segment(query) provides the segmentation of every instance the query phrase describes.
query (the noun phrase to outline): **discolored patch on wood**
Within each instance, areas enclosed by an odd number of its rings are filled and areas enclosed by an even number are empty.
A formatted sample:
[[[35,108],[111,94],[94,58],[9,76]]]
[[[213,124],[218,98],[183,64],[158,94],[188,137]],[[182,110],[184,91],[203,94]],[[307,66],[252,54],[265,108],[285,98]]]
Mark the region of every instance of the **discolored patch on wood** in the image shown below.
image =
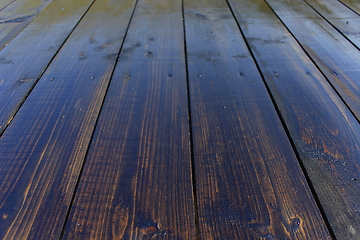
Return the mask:
[[[269,227],[264,224],[250,224],[249,227],[251,229],[252,233],[258,237],[263,238],[272,239],[272,236],[269,230]]]
[[[299,229],[301,222],[300,218],[292,218],[290,221],[290,229],[291,233],[295,233],[295,232],[299,231]]]
[[[149,58],[154,58],[154,56],[152,52],[151,51],[147,51],[145,54],[146,57]]]
[[[140,228],[140,232],[145,236],[148,236],[152,238],[163,237],[167,236],[171,236],[172,231],[168,230],[161,229],[161,224],[159,223],[153,223],[155,222],[151,221],[152,220],[148,221],[149,226],[143,226]]]
[[[112,220],[112,234],[114,238],[120,239],[124,237],[124,235],[126,228],[128,225],[129,217],[129,213],[128,209],[121,205],[119,205],[115,207],[115,209]]]
[[[0,64],[12,64],[13,62],[13,60],[8,60],[7,58],[3,57],[1,58],[0,59]]]
[[[141,47],[141,46],[140,42],[137,42],[137,43],[130,47],[127,47],[123,48],[121,54],[124,55],[122,54],[127,54],[131,53],[136,49],[140,47]]]
[[[35,81],[35,79],[23,78],[20,79],[16,82],[20,83],[24,83],[31,82]]]
[[[170,231],[161,229],[162,227],[160,223],[157,223],[155,222],[151,219],[139,219],[137,220],[138,224],[137,226],[142,234],[146,236],[154,237],[154,238],[158,236],[164,236],[170,233]]]
[[[88,54],[87,54],[84,52],[80,52],[78,56],[78,59],[81,60],[85,60],[89,57]]]
[[[159,229],[155,226],[150,226],[148,227],[144,229],[143,228],[143,233],[146,235],[153,235],[157,233],[158,233]]]
[[[113,61],[114,60],[117,58],[118,54],[117,53],[113,53],[111,54],[106,54],[104,57],[104,59]]]
[[[25,21],[33,17],[35,15],[27,15],[29,16],[25,16],[12,19],[2,19],[0,20],[0,24],[13,23],[20,23]]]

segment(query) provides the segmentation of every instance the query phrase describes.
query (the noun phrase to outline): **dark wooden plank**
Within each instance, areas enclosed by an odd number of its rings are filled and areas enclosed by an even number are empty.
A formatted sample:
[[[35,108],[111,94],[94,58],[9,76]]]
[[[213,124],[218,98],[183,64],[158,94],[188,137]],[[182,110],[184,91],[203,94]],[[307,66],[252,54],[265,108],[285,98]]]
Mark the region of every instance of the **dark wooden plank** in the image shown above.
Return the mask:
[[[359,183],[360,155],[360,128],[359,124],[327,82],[266,3],[262,0],[250,1],[230,0],[230,3],[253,54],[267,83],[300,157],[334,232],[338,239],[358,239],[360,228],[360,187]]]
[[[340,2],[341,2],[357,13],[360,15],[360,2],[357,0],[340,0]]]
[[[0,51],[0,136],[9,123],[18,109],[54,56],[56,54],[80,19],[94,0],[80,0],[76,1],[70,0],[55,1],[31,23],[6,47]]]
[[[331,83],[346,103],[351,109],[355,116],[360,120],[360,51],[349,42],[327,22],[322,18],[309,6],[301,0],[269,0],[267,1],[278,16],[284,23],[315,63],[318,67]]]
[[[319,0],[305,0],[311,6],[319,13],[339,31],[350,41],[360,50],[360,16],[336,0],[325,0],[327,1]]]
[[[133,0],[117,2],[110,0],[97,0],[87,13],[33,90],[0,139],[0,207],[0,238],[9,239],[44,239],[59,238],[63,227],[92,134],[114,67],[135,3]]]
[[[213,0],[186,0],[184,4],[191,105],[195,170],[197,195],[200,239],[331,239],[307,184],[300,166],[259,73],[244,42],[234,19],[225,1]]]
[[[196,239],[194,204],[192,193],[189,125],[188,120],[186,76],[184,49],[184,41],[181,8],[181,1],[156,0],[140,0],[138,4],[125,41],[124,46],[105,101],[88,155],[63,239]]]
[[[53,1],[51,0],[17,0],[10,4],[0,11],[0,50],[20,32],[24,28],[44,9]]]

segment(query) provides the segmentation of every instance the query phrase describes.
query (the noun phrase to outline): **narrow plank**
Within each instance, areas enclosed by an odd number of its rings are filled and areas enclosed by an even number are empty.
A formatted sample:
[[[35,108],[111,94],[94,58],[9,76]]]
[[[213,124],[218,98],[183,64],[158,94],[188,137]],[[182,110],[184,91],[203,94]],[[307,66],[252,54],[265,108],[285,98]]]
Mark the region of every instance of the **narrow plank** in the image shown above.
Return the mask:
[[[138,3],[103,108],[85,164],[63,239],[196,239],[194,203],[192,187],[191,170],[190,139],[189,130],[186,75],[181,1],[156,0],[140,0]]]
[[[301,0],[268,0],[267,2],[295,37],[308,54],[331,83],[346,103],[351,109],[359,121],[360,119],[360,51],[350,43],[326,21],[322,18],[309,6]]]
[[[326,1],[318,0],[305,0],[311,6],[327,20],[350,41],[360,50],[360,16],[336,0],[330,0]]]
[[[197,195],[200,239],[331,239],[303,174],[300,166],[259,73],[242,37],[234,19],[225,1],[213,0],[185,0],[185,19],[192,119],[195,171]]]
[[[360,15],[360,5],[359,1],[355,0],[340,0],[340,2],[341,2],[357,13]]]
[[[51,0],[17,0],[10,4],[0,11],[0,50],[9,42],[39,14],[43,10],[53,1]]]
[[[360,228],[360,205],[359,171],[360,151],[360,125],[327,82],[266,3],[262,0],[250,1],[229,0],[230,3],[246,39],[266,81],[304,166],[334,232],[338,239],[358,239]]]
[[[0,11],[4,9],[6,7],[12,3],[16,1],[17,0],[2,0],[0,3]]]
[[[0,139],[0,205],[0,238],[7,239],[42,239],[59,238],[65,221],[92,134],[114,67],[135,3],[133,0],[117,2],[110,0],[97,0],[80,23],[33,90],[9,126]]]
[[[94,0],[80,0],[76,1],[70,0],[56,1],[49,5],[45,12],[40,13],[36,19],[25,29],[6,47],[0,51],[0,136],[5,129],[24,100],[48,65],[51,60],[58,51],[71,32],[93,1]]]

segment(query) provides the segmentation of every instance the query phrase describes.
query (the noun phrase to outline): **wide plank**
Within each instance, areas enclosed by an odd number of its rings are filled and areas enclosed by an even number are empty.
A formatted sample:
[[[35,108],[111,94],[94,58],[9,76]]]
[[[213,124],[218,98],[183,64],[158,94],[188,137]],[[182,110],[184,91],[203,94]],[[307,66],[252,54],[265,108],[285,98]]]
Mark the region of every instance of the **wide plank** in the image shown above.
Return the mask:
[[[44,9],[54,0],[17,0],[0,10],[0,50],[20,32],[24,28]]]
[[[52,59],[56,54],[78,22],[92,4],[93,0],[64,0],[60,1],[55,1],[32,22],[12,41],[5,48],[0,51],[0,136],[13,117]]]
[[[302,49],[267,4],[261,0],[247,1],[229,0],[244,35],[271,92],[273,98],[309,177],[323,209],[335,235],[339,239],[358,239],[360,228],[360,188],[359,182],[360,158],[360,127],[358,122]]]
[[[340,0],[340,2],[341,2],[348,7],[358,14],[360,15],[360,2],[357,0]]]
[[[196,239],[194,202],[192,187],[190,143],[184,46],[183,26],[180,0],[173,1],[163,0],[139,0],[102,110],[85,164],[65,232],[64,239]]]
[[[199,239],[330,239],[329,233],[307,183],[297,159],[262,79],[248,50],[226,1],[220,0],[184,0],[189,79],[196,191],[198,209]]]
[[[349,42],[326,21],[320,16],[309,6],[302,0],[267,0],[268,3],[282,21],[305,50],[321,71],[327,78],[358,119],[360,122],[360,51]]]
[[[120,49],[135,4],[134,0],[121,1],[105,0],[97,0],[92,6],[67,41],[37,84],[0,139],[0,217],[0,238],[7,239],[59,239],[76,186],[87,150],[95,125]]]
[[[336,0],[306,0],[307,3],[312,7],[328,21],[350,41],[360,50],[360,16]]]

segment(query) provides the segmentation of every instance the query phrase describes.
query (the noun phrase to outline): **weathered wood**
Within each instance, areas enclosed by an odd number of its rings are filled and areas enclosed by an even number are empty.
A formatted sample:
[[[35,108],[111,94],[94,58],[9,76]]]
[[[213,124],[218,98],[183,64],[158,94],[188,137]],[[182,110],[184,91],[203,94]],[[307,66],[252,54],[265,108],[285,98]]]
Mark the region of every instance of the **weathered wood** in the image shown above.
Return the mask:
[[[55,1],[31,23],[6,47],[0,51],[0,135],[7,126],[20,106],[52,59],[85,12],[86,12],[93,0],[66,0],[62,1]]]
[[[357,13],[360,15],[360,2],[357,0],[340,0],[340,2],[341,2]]]
[[[334,232],[338,239],[358,239],[360,228],[360,189],[359,185],[360,155],[360,128],[359,124],[340,99],[290,34],[265,2],[261,0],[243,2],[239,0],[229,0],[230,3],[246,39],[266,81],[288,130],[299,155]]]
[[[1,11],[5,8],[12,3],[16,1],[17,0],[2,0],[0,3],[0,14],[1,16]]]
[[[98,0],[92,6],[37,84],[0,139],[0,217],[0,238],[9,239],[46,239],[59,238],[62,230],[94,128],[114,67],[135,3],[133,0],[124,1]],[[66,7],[73,7],[72,3]]]
[[[190,142],[189,130],[184,43],[181,8],[181,1],[156,0],[140,0],[138,4],[125,41],[123,49],[106,98],[86,162],[63,239],[196,239],[194,204],[192,193]]]
[[[300,166],[259,73],[243,40],[237,25],[225,1],[213,0],[185,0],[185,23],[189,72],[190,94],[195,171],[197,195],[200,239],[326,239],[330,237],[304,176]]]
[[[0,11],[0,50],[20,32],[24,28],[44,9],[53,1],[51,0],[17,0],[10,4]]]
[[[347,104],[351,109],[355,116],[360,120],[360,51],[349,42],[327,22],[322,18],[309,6],[301,0],[268,0],[267,2],[295,37],[308,54],[331,83]]]
[[[327,1],[319,0],[305,0],[311,6],[319,13],[339,31],[350,41],[360,50],[360,16],[336,0],[325,0]]]

